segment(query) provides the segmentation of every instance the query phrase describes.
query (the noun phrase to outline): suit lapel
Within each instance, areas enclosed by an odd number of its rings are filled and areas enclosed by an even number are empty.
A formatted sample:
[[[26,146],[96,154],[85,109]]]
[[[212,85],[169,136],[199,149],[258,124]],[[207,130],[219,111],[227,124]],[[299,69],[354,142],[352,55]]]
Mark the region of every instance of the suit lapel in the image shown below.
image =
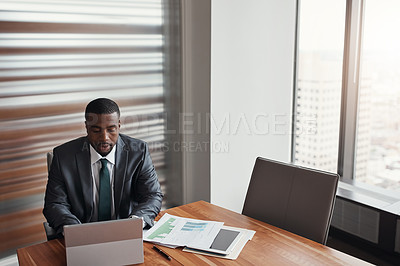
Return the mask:
[[[128,161],[128,154],[129,148],[125,144],[120,136],[119,137],[117,142],[116,153],[115,167],[114,186],[114,195],[115,213],[117,218],[119,215],[119,208],[122,196],[122,192],[124,188],[124,183],[126,174],[126,170]]]
[[[89,144],[86,138],[83,144],[82,150],[76,154],[76,159],[80,182],[81,180],[82,192],[84,200],[84,204],[87,214],[88,214],[86,223],[90,221],[93,213],[93,181],[91,171],[90,153],[89,148]]]

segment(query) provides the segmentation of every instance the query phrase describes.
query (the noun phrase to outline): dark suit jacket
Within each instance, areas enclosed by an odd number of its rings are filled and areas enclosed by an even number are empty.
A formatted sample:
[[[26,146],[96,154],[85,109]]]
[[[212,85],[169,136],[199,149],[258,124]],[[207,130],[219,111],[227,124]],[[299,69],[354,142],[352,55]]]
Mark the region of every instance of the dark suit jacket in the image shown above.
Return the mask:
[[[90,151],[90,145],[87,137],[81,137],[57,147],[53,150],[53,160],[50,169],[46,191],[43,213],[49,223],[58,233],[62,232],[64,225],[90,222],[93,214],[93,181],[91,172]],[[155,217],[159,213],[163,196],[153,164],[149,153],[147,144],[143,141],[120,134],[116,146],[116,155],[114,179],[114,190],[115,212],[117,219],[127,218],[131,215],[142,217],[147,224],[152,225]]]

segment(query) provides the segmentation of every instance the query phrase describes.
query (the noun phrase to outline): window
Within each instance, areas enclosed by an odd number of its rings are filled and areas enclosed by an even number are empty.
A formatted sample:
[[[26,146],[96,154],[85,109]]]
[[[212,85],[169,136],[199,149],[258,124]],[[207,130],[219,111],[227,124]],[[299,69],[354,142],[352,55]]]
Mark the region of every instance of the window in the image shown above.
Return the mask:
[[[361,58],[360,78],[356,142],[356,157],[355,178],[360,181],[392,190],[400,190],[400,63],[400,37],[395,33],[400,27],[400,3],[396,1],[384,0],[386,1],[369,0],[365,1],[362,51]]]
[[[400,5],[399,1],[357,0],[328,1],[304,0],[299,3],[298,18],[297,75],[295,80],[294,129],[292,151],[292,159],[294,163],[338,173],[343,177],[391,190],[400,190],[400,131],[400,68],[397,64],[400,60],[400,38],[396,32],[400,25],[399,13]]]
[[[338,158],[337,156],[339,141],[340,110],[342,79],[343,47],[344,40],[346,4],[345,0],[339,1],[330,1],[310,0],[301,2],[299,14],[297,78],[295,100],[296,104],[295,113],[296,120],[295,124],[296,130],[293,141],[295,148],[293,154],[293,161],[297,164],[333,172],[337,171]]]

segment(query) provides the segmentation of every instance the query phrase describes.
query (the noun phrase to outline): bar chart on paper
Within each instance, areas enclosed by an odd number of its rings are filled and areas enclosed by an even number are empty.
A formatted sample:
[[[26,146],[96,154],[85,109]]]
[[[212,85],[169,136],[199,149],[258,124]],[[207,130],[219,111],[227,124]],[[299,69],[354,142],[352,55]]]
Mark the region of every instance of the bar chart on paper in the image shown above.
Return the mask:
[[[144,236],[144,240],[147,241],[170,246],[194,246],[205,246],[209,247],[224,224],[221,222],[207,221],[184,218],[167,214],[163,214],[165,215],[157,222],[155,226],[148,231]]]
[[[204,222],[199,223],[191,222],[186,222],[186,224],[180,229],[183,231],[204,231],[207,225],[207,223],[202,223]]]
[[[147,238],[151,240],[159,240],[163,239],[168,236],[173,229],[175,225],[171,225],[177,220],[174,218],[170,218],[158,228],[150,235]]]

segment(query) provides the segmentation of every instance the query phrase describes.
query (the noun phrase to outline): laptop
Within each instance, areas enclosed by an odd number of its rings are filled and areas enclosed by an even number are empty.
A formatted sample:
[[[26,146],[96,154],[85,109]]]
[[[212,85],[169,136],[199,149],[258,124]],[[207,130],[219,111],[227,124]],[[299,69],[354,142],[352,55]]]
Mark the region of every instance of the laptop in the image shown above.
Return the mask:
[[[90,223],[70,225],[64,226],[64,232],[67,264],[68,266],[81,265],[123,265],[140,263],[144,263],[143,246],[143,241],[142,218],[131,218],[124,219]]]

